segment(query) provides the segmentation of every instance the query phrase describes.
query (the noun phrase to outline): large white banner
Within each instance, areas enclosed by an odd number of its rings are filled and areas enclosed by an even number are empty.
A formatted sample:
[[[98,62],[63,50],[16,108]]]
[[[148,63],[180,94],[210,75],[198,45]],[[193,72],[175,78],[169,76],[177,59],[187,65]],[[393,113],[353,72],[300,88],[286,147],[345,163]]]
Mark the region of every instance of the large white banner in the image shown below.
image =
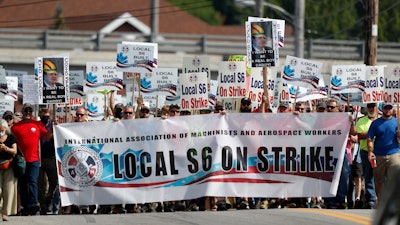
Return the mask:
[[[158,118],[114,121],[97,121],[85,123],[73,123],[57,125],[54,129],[57,163],[62,201],[62,205],[77,204],[114,204],[156,202],[198,198],[202,196],[292,197],[329,196],[336,192],[350,124],[346,113],[311,113],[296,115],[290,113],[282,114],[249,114],[232,113],[226,115],[212,114],[175,117],[164,120]]]

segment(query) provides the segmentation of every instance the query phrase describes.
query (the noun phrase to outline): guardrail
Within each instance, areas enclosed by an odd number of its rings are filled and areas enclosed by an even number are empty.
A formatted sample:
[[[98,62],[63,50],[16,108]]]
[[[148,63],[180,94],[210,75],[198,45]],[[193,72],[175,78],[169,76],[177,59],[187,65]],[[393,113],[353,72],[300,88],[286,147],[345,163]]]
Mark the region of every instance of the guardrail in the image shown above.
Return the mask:
[[[160,53],[170,53],[181,52],[197,54],[208,54],[231,55],[235,54],[246,55],[246,42],[244,36],[202,35],[180,34],[160,34],[156,36],[148,35],[144,35],[140,33],[123,33],[125,32],[104,33],[85,31],[57,30],[12,29],[4,28],[0,28],[0,47],[36,49],[48,49],[67,50],[80,49],[88,51],[116,51],[116,46],[123,41],[144,42],[151,42],[158,43],[158,49]],[[309,39],[305,41],[304,57],[311,59],[354,60],[364,60],[364,41],[332,40]],[[378,61],[393,62],[400,62],[400,43],[378,43]],[[280,55],[294,55],[294,42],[293,38],[285,38],[285,47],[280,49]]]

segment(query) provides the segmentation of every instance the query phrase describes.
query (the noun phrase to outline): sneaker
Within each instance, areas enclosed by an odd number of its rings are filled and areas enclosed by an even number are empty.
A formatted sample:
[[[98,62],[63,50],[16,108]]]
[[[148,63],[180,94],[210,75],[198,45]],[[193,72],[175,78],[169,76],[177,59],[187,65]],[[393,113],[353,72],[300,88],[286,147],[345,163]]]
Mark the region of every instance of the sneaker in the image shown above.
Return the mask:
[[[362,209],[363,207],[363,202],[359,199],[358,198],[355,202],[354,207],[354,209]]]
[[[322,208],[319,202],[317,203],[312,202],[311,206],[310,207],[310,208],[321,209]]]
[[[218,200],[216,204],[218,208],[216,209],[219,211],[225,211],[229,208],[227,208],[227,204],[225,200],[220,200],[219,202]]]
[[[81,211],[81,214],[89,214],[89,210],[87,208],[83,208]]]
[[[170,205],[164,205],[164,212],[174,212],[174,210],[172,206]]]
[[[157,207],[155,208],[156,212],[163,212],[164,211],[163,206],[163,204],[162,203],[158,203]]]
[[[374,209],[374,205],[369,203],[367,204],[362,208],[365,209]]]
[[[263,209],[267,209],[268,207],[268,200],[264,200],[260,202],[260,207],[258,208]]]
[[[337,209],[347,209],[348,207],[346,203],[340,202],[342,203],[337,203]]]
[[[184,203],[182,202],[176,202],[174,206],[173,207],[174,211],[185,211],[186,208]]]
[[[39,211],[40,213],[40,208],[37,204],[36,206],[33,206],[28,209],[29,213],[29,215],[37,215],[38,213]]]
[[[327,208],[330,209],[347,209],[347,204],[342,202],[343,203],[339,202],[337,202],[333,204],[328,204]]]
[[[190,207],[190,211],[199,211],[199,207],[196,203],[192,203]]]
[[[239,209],[250,209],[249,204],[247,201],[243,200],[243,202],[242,200],[239,206]]]

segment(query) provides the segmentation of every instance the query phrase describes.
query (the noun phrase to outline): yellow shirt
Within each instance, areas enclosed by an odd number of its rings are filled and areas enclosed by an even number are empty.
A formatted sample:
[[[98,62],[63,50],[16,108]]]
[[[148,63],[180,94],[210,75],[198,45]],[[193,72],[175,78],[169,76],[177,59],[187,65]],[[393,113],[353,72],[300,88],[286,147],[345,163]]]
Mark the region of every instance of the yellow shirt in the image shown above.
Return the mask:
[[[356,128],[357,133],[363,133],[368,132],[370,126],[372,122],[372,120],[370,120],[368,116],[364,116],[357,121]],[[367,139],[362,139],[360,140],[359,141],[361,150],[368,151],[367,144]]]

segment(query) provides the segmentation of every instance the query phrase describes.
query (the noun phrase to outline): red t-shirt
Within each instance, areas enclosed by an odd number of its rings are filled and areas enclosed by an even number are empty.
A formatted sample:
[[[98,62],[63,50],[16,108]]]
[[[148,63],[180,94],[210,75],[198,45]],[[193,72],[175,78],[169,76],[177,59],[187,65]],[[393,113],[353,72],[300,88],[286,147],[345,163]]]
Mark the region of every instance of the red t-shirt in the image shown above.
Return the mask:
[[[24,155],[26,162],[31,162],[40,160],[39,151],[39,143],[40,137],[44,136],[47,132],[43,124],[39,121],[32,120],[27,122],[21,121],[13,125],[11,128],[12,133],[16,136],[18,142],[17,145],[21,150]]]

